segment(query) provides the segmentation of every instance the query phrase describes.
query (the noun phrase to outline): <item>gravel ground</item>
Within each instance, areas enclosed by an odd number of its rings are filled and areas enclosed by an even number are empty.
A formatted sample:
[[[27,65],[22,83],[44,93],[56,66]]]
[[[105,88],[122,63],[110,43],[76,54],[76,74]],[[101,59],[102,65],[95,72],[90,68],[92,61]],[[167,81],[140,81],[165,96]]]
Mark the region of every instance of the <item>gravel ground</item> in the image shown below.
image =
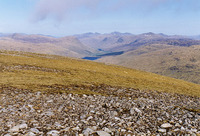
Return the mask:
[[[28,136],[65,136],[87,136],[91,135],[98,136],[109,136],[111,135],[116,136],[125,135],[129,136],[136,135],[154,135],[158,136],[165,135],[196,135],[200,134],[200,98],[175,94],[161,93],[154,91],[143,91],[131,89],[110,87],[104,88],[99,87],[96,91],[98,92],[102,90],[109,93],[105,96],[95,95],[82,95],[62,93],[50,93],[34,92],[26,90],[21,90],[9,87],[2,87],[0,95],[0,135],[11,136],[25,135]]]

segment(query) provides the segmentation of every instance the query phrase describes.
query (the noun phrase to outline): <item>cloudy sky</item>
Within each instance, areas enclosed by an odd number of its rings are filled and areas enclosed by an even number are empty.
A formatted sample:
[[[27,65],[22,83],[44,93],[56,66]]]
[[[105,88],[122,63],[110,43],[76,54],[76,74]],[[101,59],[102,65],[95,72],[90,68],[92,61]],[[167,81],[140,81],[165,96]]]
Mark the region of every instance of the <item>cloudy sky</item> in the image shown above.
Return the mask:
[[[94,32],[107,33],[115,31],[124,32],[129,32],[134,34],[138,34],[148,32],[171,34],[192,35],[200,35],[200,0],[0,0],[0,33],[16,33],[39,34],[58,36],[64,36],[88,32]]]

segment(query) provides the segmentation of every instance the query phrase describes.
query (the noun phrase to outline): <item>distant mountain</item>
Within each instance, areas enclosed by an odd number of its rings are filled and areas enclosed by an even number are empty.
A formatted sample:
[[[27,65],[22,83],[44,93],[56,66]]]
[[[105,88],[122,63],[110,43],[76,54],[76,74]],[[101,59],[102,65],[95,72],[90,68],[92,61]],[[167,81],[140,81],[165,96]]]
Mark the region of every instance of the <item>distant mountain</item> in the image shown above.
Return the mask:
[[[159,74],[185,80],[188,81],[200,84],[200,45],[186,46],[178,46],[162,44],[152,44],[150,45],[142,46],[137,49],[130,51],[126,52],[123,54],[115,56],[105,56],[98,59],[97,61],[106,63],[119,65],[131,68],[142,70]]]
[[[191,36],[189,37],[195,40],[200,40],[200,35],[196,35],[195,36]]]
[[[99,49],[102,54],[97,54],[96,57],[88,58],[85,59],[95,60],[101,62],[120,65],[126,67],[138,69],[159,74],[176,78],[200,84],[200,40],[196,40],[199,38],[175,35],[156,34],[151,32],[137,35],[115,32],[114,33],[106,34],[90,35],[90,37],[77,37],[82,43],[91,47],[95,49]]]
[[[92,34],[90,33],[88,37],[88,33],[86,34],[79,35],[75,35],[83,44],[93,48],[105,51],[112,51],[113,48],[118,47],[122,45],[130,43],[134,37],[134,35],[129,33],[124,33],[115,32],[107,34],[92,33]]]
[[[75,37],[73,36],[64,37],[60,38],[56,38],[47,36],[39,35],[30,35],[22,34],[14,33],[16,34],[3,35],[0,38],[0,49],[5,50],[24,51],[30,52],[41,53],[66,56],[81,58],[87,56],[89,56],[95,52],[95,50],[84,45]]]
[[[88,32],[89,33],[79,34],[73,35],[79,39],[91,37],[101,35],[100,33],[96,33]]]
[[[79,36],[75,36],[84,44],[95,49],[97,49],[110,52],[115,52],[124,51],[124,52],[137,49],[138,47],[151,44],[165,44],[177,46],[189,46],[193,45],[200,44],[200,41],[192,39],[188,37],[184,36],[177,36],[179,35],[169,36],[161,33],[159,34],[155,34],[151,32],[138,35],[134,35],[129,33],[125,33],[113,32],[114,33],[106,34],[93,33],[78,35]]]

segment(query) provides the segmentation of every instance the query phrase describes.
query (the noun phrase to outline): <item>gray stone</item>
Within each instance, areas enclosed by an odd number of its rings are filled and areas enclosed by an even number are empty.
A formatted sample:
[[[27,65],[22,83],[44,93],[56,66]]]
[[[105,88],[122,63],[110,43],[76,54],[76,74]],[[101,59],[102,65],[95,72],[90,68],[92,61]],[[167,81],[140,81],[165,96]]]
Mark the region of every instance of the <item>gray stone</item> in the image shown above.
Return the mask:
[[[134,110],[138,113],[142,113],[142,111],[137,108],[134,108]]]
[[[19,130],[19,126],[15,126],[13,127],[8,131],[11,132],[18,132]]]
[[[134,108],[131,108],[130,110],[130,114],[133,115],[135,112]]]
[[[184,122],[181,120],[179,120],[179,123],[182,124]]]
[[[31,128],[30,131],[36,134],[40,133],[40,131],[39,130],[35,128]]]
[[[172,131],[176,132],[181,130],[177,128]]]
[[[52,130],[48,132],[47,135],[54,136],[59,136],[59,131],[55,130]]]
[[[197,129],[193,129],[192,127],[191,131],[193,132],[197,132]]]
[[[161,127],[162,128],[171,128],[173,126],[169,123],[164,123],[166,124],[162,124]]]
[[[103,128],[104,131],[108,133],[112,133],[112,131],[111,130],[107,128]]]
[[[115,111],[111,111],[111,116],[114,116],[112,117],[118,116],[118,113]]]
[[[81,129],[79,127],[75,127],[71,129],[74,131],[79,131]]]
[[[188,117],[190,118],[194,117],[192,115],[188,113]]]
[[[118,121],[122,120],[118,117],[115,117],[115,120],[120,120]]]
[[[178,122],[177,124],[176,122],[175,127],[181,127],[181,126]]]
[[[96,133],[100,136],[112,136],[110,134],[104,131],[97,131]]]
[[[6,136],[11,136],[13,135],[7,134],[3,135]]]
[[[97,126],[93,126],[90,128],[94,131],[96,131],[98,127]]]
[[[63,131],[67,132],[70,131],[70,127],[66,127],[66,128],[61,131]]]
[[[25,134],[25,136],[35,136],[37,135],[32,132],[27,132],[29,133]]]
[[[28,128],[28,125],[24,123],[25,124],[20,124],[19,127],[19,129],[23,129]]]
[[[94,118],[91,116],[90,115],[87,119],[88,121]]]
[[[183,131],[186,129],[182,126],[181,129]]]
[[[166,129],[158,129],[158,132],[165,133],[166,133]]]
[[[94,132],[92,129],[88,128],[84,130],[83,133],[85,136],[88,136]]]

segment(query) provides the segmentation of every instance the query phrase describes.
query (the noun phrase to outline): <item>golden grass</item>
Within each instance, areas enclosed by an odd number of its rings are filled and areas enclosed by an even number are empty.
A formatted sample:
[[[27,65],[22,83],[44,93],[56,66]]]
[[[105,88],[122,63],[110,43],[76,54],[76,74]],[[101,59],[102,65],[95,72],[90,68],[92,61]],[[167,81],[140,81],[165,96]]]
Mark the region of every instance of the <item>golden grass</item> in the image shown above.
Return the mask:
[[[59,85],[63,86],[78,85],[85,85],[87,86],[104,84],[106,85],[124,87],[130,87],[135,89],[146,90],[154,90],[166,92],[183,94],[195,96],[200,96],[200,85],[195,84],[184,81],[158,75],[151,73],[121,67],[112,65],[106,65],[99,63],[83,60],[69,58],[57,56],[37,54],[33,53],[14,52],[6,51],[1,51],[0,54],[0,76],[1,74],[0,83],[1,86],[11,86],[24,89],[30,89],[34,91],[41,90],[47,91],[51,90],[47,86]],[[90,90],[76,90],[75,93],[84,93],[88,94],[95,93]],[[61,87],[60,92],[64,91]]]

